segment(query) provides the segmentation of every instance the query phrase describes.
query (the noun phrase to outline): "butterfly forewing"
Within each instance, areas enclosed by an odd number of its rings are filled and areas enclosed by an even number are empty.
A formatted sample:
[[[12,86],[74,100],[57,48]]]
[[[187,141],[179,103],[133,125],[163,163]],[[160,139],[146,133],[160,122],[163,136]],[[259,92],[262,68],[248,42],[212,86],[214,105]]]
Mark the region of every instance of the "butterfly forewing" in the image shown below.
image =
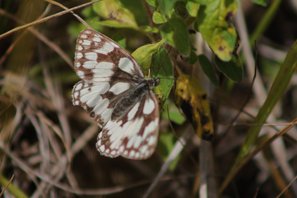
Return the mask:
[[[90,112],[91,116],[95,118],[101,128],[109,119],[113,110],[109,103],[115,100],[116,96],[125,91],[135,84],[132,80],[133,75],[142,78],[143,74],[134,60],[126,51],[122,49],[113,41],[104,35],[93,30],[87,29],[80,33],[76,43],[76,47],[74,65],[75,70],[77,74],[82,80],[75,85],[73,89],[73,104],[82,106],[86,110]]]
[[[101,128],[110,118],[113,109],[108,107],[109,103],[109,99],[101,97],[110,89],[110,84],[107,82],[93,82],[93,83],[82,80],[75,84],[75,85],[72,92],[73,102],[74,105],[79,105],[83,107],[86,111],[90,112],[91,117],[93,117],[96,121]]]
[[[74,63],[74,67],[78,76],[82,79],[88,81],[108,81],[112,77],[119,77],[128,78],[132,76],[137,76],[144,77],[139,67],[135,61],[129,54],[127,51],[119,47],[120,46],[106,36],[95,31],[90,29],[88,29],[81,32],[77,40],[76,45],[75,58]]]
[[[121,156],[132,159],[144,159],[149,157],[153,152],[157,143],[159,117],[158,104],[154,93],[149,90],[139,90],[144,94],[134,98],[136,102],[126,108],[125,111],[120,112],[120,116],[113,116],[114,108],[120,106],[122,98],[129,97],[132,92],[139,84],[144,82],[143,74],[138,65],[128,52],[118,46],[114,41],[102,34],[90,29],[81,32],[77,40],[75,54],[74,67],[77,74],[82,80],[75,85],[72,92],[73,104],[81,106],[94,118],[102,130],[98,135],[97,148],[102,155],[112,157]]]

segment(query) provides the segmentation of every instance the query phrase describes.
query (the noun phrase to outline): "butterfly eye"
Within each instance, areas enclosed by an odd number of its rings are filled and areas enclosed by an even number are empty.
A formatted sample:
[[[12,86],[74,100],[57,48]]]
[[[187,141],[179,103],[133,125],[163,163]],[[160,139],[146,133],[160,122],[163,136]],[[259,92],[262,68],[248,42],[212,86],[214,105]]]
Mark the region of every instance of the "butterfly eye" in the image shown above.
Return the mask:
[[[158,78],[154,78],[147,80],[147,81],[150,88],[151,89],[152,89],[157,86],[159,85],[160,81],[160,79]]]
[[[152,155],[156,146],[158,137],[159,117],[159,108],[157,99],[153,92],[142,84],[147,82],[150,88],[159,84],[159,79],[155,79],[145,80],[142,72],[139,66],[127,51],[121,48],[112,40],[106,36],[91,29],[88,29],[81,32],[77,39],[74,63],[74,68],[77,74],[81,79],[73,88],[72,95],[73,101],[73,105],[79,105],[89,112],[102,130],[99,134],[97,140],[96,147],[100,154],[109,157],[113,157],[122,156],[131,159],[145,159]]]

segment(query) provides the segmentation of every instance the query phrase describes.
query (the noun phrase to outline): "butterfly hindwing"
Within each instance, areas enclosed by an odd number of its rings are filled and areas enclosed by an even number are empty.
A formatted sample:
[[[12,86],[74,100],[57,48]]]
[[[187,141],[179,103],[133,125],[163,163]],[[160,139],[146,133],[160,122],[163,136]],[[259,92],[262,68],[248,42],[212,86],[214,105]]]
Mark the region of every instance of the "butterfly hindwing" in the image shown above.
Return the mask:
[[[138,102],[119,120],[112,120],[108,121],[99,134],[97,140],[96,146],[98,150],[101,154],[109,157],[113,157],[122,156],[126,158],[133,159],[144,159],[148,158],[152,154],[155,149],[157,141],[158,133],[159,114],[158,109],[158,103],[153,93],[149,91],[149,94],[145,95],[142,100]]]

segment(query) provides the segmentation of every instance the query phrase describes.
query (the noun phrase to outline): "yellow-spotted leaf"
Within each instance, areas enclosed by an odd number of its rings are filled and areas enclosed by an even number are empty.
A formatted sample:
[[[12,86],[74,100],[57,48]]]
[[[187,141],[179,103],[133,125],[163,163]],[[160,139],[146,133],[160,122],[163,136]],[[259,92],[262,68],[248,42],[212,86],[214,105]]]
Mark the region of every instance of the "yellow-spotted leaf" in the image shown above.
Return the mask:
[[[136,28],[138,26],[133,13],[122,4],[121,1],[115,0],[102,0],[97,3],[93,5],[93,7],[96,13],[100,16],[108,20],[105,24],[105,25],[109,25],[111,27],[119,28],[126,27],[130,28],[132,27]]]
[[[196,23],[196,29],[201,32],[201,34],[215,54],[223,61],[230,61],[232,57],[233,52],[236,47],[237,38],[237,34],[233,25],[230,21],[230,18],[235,15],[237,4],[235,0],[228,1],[224,0],[213,0],[200,7],[198,17]]]

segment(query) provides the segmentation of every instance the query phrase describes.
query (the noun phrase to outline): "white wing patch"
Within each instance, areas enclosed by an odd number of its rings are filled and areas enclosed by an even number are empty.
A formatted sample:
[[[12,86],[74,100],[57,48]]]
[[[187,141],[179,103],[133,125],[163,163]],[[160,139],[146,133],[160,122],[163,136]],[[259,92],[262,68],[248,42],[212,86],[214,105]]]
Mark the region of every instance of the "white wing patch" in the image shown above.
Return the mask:
[[[94,75],[92,76],[96,79],[97,79],[101,80],[99,79],[105,77],[110,77],[115,73],[111,70],[107,69],[95,68],[94,70],[93,68]],[[95,79],[94,81],[96,81]]]
[[[147,98],[147,100],[145,102],[144,109],[143,107],[143,112],[144,114],[148,114],[152,113],[155,107],[155,103],[154,102],[151,98]]]
[[[77,52],[75,55],[75,59],[79,59],[83,58],[83,54],[81,52]]]
[[[122,57],[119,61],[119,68],[125,72],[129,73],[133,73],[134,65],[132,61],[128,58],[124,57],[123,59]]]
[[[130,83],[123,82],[119,82],[115,84],[111,87],[109,91],[115,94],[116,95],[120,95],[118,94],[122,93],[130,88],[131,84],[130,86]]]
[[[86,54],[85,52],[85,57],[86,59],[96,61],[98,57],[97,53],[93,52],[87,52]]]
[[[140,103],[139,101],[137,104],[136,102],[136,105],[129,111],[128,116],[128,120],[132,120],[135,116],[136,112],[137,113]]]
[[[87,61],[83,63],[83,67],[87,69],[94,69],[95,67],[98,63],[99,62],[89,59],[91,61]]]
[[[106,55],[114,50],[114,46],[111,44],[107,42],[105,42],[103,46],[101,46],[103,47],[95,50],[94,50],[95,52],[100,54],[104,54]]]

